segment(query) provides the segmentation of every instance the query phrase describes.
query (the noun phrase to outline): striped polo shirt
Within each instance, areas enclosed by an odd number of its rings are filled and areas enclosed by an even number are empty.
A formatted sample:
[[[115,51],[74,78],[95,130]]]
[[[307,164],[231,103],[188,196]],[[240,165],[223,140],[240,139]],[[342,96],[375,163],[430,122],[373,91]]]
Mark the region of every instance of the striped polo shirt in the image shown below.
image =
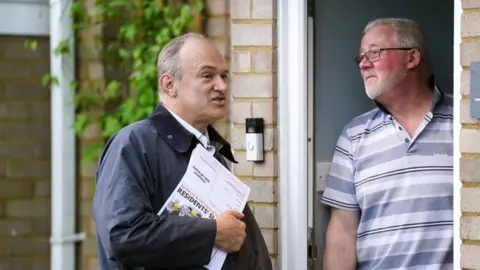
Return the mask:
[[[338,139],[327,180],[322,202],[332,207],[349,211],[361,211],[357,235],[357,270],[388,269],[418,270],[443,269],[453,269],[453,106],[453,98],[444,94],[435,88],[432,109],[425,117],[415,136],[411,137],[389,113],[380,106],[354,119],[346,125]]]

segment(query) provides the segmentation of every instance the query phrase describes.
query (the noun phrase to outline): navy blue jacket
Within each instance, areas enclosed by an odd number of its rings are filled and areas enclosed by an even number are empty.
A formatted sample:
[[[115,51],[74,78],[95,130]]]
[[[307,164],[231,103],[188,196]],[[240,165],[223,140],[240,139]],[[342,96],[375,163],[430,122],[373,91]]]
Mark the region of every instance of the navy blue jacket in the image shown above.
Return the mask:
[[[94,198],[94,214],[96,223],[99,265],[101,270],[128,269],[140,270],[167,269],[184,269],[195,270],[205,269],[201,266],[208,264],[216,235],[216,221],[208,219],[161,215],[156,215],[185,173],[192,151],[199,142],[195,136],[189,132],[160,104],[148,118],[122,128],[107,142],[99,161],[96,177],[96,192]],[[223,269],[239,269],[272,270],[272,264],[261,232],[249,207],[247,205],[243,212],[245,216],[243,220],[247,225],[245,242],[240,251],[227,256]],[[215,157],[226,166],[224,158],[236,163],[230,145],[209,125],[208,130],[211,143],[216,149]]]

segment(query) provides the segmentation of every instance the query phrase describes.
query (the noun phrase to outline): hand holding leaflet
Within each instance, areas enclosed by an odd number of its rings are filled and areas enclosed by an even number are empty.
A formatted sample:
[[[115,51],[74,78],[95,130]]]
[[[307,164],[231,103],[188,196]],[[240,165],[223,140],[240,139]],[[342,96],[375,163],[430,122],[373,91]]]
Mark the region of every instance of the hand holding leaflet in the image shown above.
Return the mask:
[[[229,210],[234,210],[238,212],[242,212],[247,202],[250,191],[250,188],[242,182],[209,153],[200,143],[193,151],[186,171],[184,175],[174,191],[170,196],[165,204],[159,211],[159,215],[166,210],[169,214],[173,214],[181,216],[192,216],[202,218],[216,219],[216,217]],[[209,264],[204,266],[208,269],[213,270],[220,270],[227,256],[226,252],[217,248],[213,248],[211,259]]]

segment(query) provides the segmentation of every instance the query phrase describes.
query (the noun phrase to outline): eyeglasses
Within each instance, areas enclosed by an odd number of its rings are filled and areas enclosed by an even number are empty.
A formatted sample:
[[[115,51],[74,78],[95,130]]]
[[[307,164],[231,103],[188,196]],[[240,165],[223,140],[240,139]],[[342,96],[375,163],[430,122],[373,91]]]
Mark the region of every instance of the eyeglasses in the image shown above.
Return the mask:
[[[378,60],[382,51],[397,50],[401,50],[406,51],[414,49],[417,49],[414,47],[409,47],[407,48],[384,48],[376,49],[368,51],[363,54],[359,55],[354,58],[354,59],[358,66],[365,57],[369,62],[373,62]]]

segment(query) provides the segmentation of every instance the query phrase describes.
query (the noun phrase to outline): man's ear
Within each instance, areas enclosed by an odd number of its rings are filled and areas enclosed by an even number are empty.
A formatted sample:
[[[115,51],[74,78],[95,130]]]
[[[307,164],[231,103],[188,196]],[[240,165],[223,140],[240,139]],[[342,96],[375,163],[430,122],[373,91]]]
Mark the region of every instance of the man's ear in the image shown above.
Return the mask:
[[[407,68],[409,69],[413,69],[419,66],[420,65],[421,57],[422,57],[420,51],[416,49],[412,49],[414,50],[408,52],[408,56],[407,60],[408,60],[407,64]]]
[[[158,82],[160,86],[163,91],[163,93],[167,95],[167,96],[174,97],[176,96],[175,86],[175,82],[174,78],[171,74],[165,73],[160,76]]]

